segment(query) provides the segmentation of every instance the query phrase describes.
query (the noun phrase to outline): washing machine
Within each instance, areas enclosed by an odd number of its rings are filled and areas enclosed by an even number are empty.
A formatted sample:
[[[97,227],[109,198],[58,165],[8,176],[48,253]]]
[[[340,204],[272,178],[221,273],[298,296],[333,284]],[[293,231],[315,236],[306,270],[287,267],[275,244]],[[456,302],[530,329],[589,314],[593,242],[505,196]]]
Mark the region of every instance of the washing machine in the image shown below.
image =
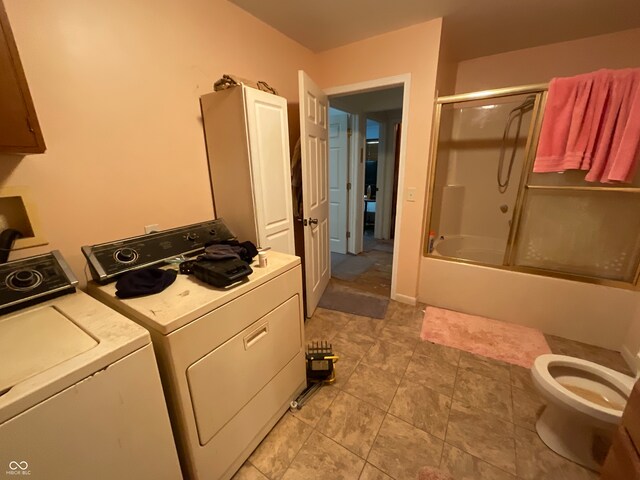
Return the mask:
[[[174,283],[158,294],[128,299],[117,298],[114,281],[123,273],[187,255],[197,255],[209,243],[234,238],[221,219],[83,248],[94,280],[88,284],[88,292],[97,299],[148,329],[154,345],[185,477],[196,480],[225,480],[231,478],[306,385],[301,266],[299,257],[272,251],[268,251],[267,266],[261,268],[256,261],[251,265],[253,273],[243,280],[226,288],[216,288],[190,275],[178,275]]]
[[[28,476],[33,479],[62,480],[164,479],[175,480],[182,478],[165,401],[148,331],[83,292],[76,290],[77,281],[59,252],[53,252],[0,265],[0,474],[9,478]]]

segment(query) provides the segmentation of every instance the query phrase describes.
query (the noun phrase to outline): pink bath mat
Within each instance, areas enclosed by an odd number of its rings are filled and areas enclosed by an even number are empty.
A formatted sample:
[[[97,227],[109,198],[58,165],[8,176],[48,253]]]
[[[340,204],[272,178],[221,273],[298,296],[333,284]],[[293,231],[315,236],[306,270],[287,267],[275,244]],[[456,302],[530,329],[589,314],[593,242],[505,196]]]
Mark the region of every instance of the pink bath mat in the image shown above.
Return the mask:
[[[426,307],[421,334],[421,339],[528,368],[532,366],[534,361],[539,355],[552,353],[542,332],[532,328],[473,315],[466,314],[435,307]]]

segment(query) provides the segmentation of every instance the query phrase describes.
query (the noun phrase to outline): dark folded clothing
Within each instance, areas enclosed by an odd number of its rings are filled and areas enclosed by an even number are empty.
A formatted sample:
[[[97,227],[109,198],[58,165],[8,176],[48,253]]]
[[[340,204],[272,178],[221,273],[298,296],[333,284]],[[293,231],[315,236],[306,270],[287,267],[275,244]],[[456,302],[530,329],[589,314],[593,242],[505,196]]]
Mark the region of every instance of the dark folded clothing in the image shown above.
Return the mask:
[[[206,247],[204,253],[198,256],[198,260],[218,260],[232,258],[238,258],[248,263],[251,263],[253,259],[258,253],[256,246],[251,241],[240,242],[232,240],[212,244]]]
[[[116,282],[116,296],[120,298],[129,298],[149,295],[158,293],[164,290],[175,281],[177,274],[176,270],[165,270],[157,268],[146,268],[126,273]]]

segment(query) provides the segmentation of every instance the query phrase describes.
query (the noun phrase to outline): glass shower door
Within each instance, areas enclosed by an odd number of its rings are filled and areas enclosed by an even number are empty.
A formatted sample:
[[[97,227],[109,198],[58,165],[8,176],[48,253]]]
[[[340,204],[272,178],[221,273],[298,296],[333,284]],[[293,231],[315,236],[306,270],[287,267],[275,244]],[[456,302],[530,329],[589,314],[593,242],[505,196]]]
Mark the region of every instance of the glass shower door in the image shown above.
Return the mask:
[[[439,104],[436,159],[432,177],[432,206],[429,227],[431,240],[427,246],[428,254],[488,265],[504,266],[505,255],[511,232],[512,219],[515,211],[527,159],[527,151],[532,133],[539,92],[505,94],[482,99],[472,98],[450,101],[444,100]]]
[[[564,173],[548,173],[530,174],[526,187],[523,210],[513,252],[513,266],[538,269],[596,279],[604,279],[632,283],[636,283],[640,261],[640,173],[632,184],[595,184],[584,181],[584,171],[568,171]]]

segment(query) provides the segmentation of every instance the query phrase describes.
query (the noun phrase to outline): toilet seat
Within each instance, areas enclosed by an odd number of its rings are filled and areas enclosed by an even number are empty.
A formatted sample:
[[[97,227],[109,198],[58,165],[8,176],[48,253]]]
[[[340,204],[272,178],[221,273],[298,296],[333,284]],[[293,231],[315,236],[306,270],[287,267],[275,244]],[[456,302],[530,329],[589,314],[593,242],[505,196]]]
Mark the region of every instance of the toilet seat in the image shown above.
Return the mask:
[[[589,361],[563,355],[546,354],[540,356],[536,359],[532,368],[532,376],[539,389],[558,403],[562,403],[571,409],[577,411],[608,424],[614,424],[618,422],[622,414],[622,410],[605,407],[590,401],[572,392],[559,383],[548,369],[555,367],[563,367],[586,372],[612,385],[628,397],[634,384],[634,379],[616,371]]]

